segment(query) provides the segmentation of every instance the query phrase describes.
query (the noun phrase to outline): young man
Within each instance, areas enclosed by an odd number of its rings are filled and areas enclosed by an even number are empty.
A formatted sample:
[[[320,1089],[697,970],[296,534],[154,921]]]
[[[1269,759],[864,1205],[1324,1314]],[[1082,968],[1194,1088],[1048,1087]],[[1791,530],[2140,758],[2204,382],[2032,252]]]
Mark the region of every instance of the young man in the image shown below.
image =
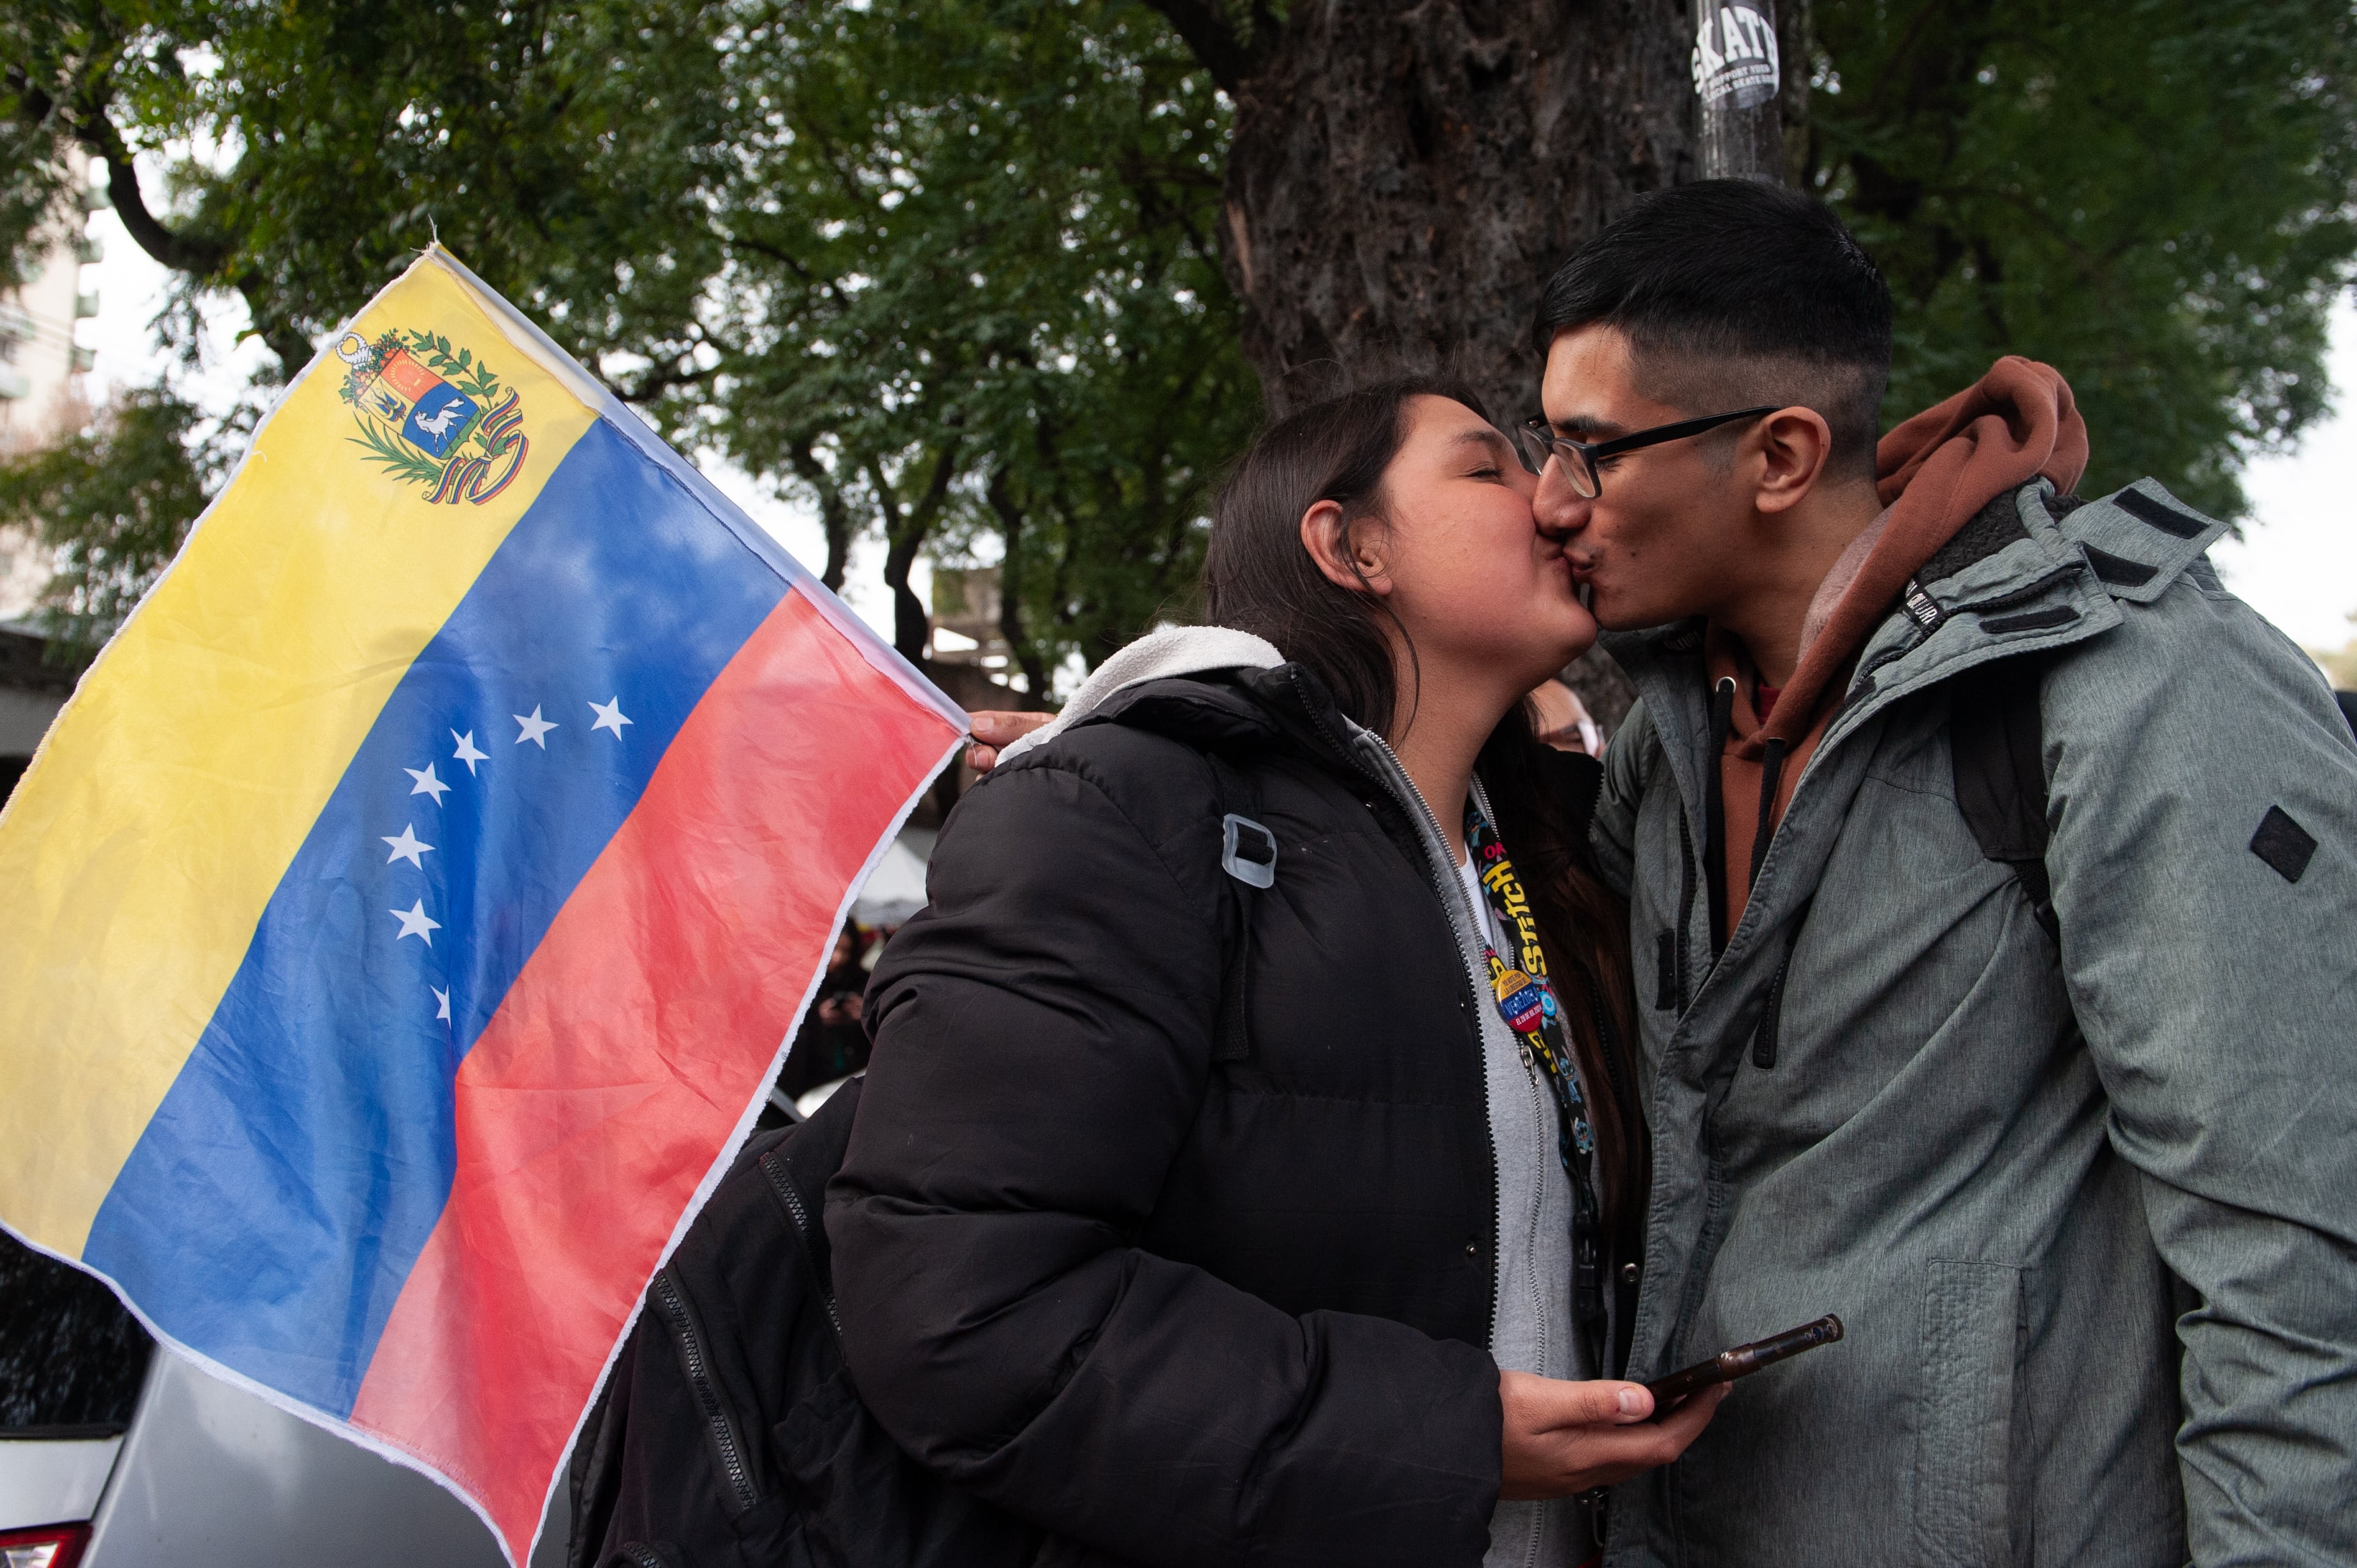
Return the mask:
[[[2020,359],[1875,443],[1891,339],[1889,295],[1872,263],[1820,203],[1763,185],[1717,181],[1660,193],[1613,223],[1547,287],[1538,523],[1559,535],[1641,701],[1609,747],[1598,850],[1631,896],[1655,1171],[1630,1377],[1647,1378],[1831,1311],[1846,1339],[1744,1383],[1683,1460],[1615,1493],[1609,1564],[2165,1564],[2357,1562],[2357,749],[2316,669],[2220,583],[2202,552],[2222,531],[2147,480],[2084,505],[2072,499],[2088,438],[2061,376]]]

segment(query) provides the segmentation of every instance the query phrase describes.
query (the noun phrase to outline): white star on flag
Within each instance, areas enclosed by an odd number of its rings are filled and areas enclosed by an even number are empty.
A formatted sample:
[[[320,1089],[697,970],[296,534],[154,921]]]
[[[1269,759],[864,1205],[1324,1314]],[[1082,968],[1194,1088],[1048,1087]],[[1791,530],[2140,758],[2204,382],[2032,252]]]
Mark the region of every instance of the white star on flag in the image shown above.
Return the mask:
[[[465,763],[468,768],[470,776],[476,775],[476,763],[488,759],[488,754],[476,748],[473,742],[471,730],[463,735],[452,729],[451,733],[457,744],[457,749],[454,754],[455,759]]]
[[[449,1005],[448,993],[446,989],[428,987],[437,1000],[437,1007],[436,1021],[450,1022],[451,1016]]]
[[[428,793],[438,806],[441,797],[451,787],[436,778],[433,765],[429,762],[427,768],[421,770],[403,768],[414,780],[411,794]]]
[[[555,722],[544,720],[540,705],[535,705],[530,717],[517,714],[511,715],[522,729],[515,743],[519,745],[530,740],[544,751],[545,747],[544,734],[559,726]]]
[[[402,928],[396,938],[396,941],[413,934],[420,937],[430,949],[431,943],[430,931],[440,928],[440,923],[425,915],[421,897],[414,902],[411,909],[407,911],[393,909],[388,911],[401,921]]]
[[[387,864],[404,859],[422,869],[422,854],[431,851],[435,847],[417,839],[412,825],[405,825],[402,834],[398,836],[383,836],[382,840],[391,847]]]
[[[604,705],[592,702],[587,703],[598,716],[593,724],[593,732],[601,729],[610,729],[619,741],[622,726],[636,722],[620,713],[618,695]]]

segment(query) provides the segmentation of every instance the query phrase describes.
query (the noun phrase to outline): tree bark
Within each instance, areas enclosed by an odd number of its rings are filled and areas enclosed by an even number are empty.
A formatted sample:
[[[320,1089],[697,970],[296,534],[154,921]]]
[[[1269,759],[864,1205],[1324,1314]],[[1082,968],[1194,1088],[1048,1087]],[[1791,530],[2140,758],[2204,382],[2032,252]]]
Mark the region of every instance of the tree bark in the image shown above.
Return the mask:
[[[1227,164],[1222,247],[1227,277],[1247,311],[1243,343],[1275,415],[1359,379],[1440,371],[1465,383],[1501,425],[1535,413],[1541,358],[1532,337],[1543,284],[1573,250],[1637,195],[1694,177],[1693,27],[1682,0],[1297,0],[1281,27],[1258,6],[1157,0],[1238,107]],[[1616,725],[1633,694],[1609,659],[1589,657],[1568,676],[1600,723]]]
[[[1812,190],[1817,163],[1812,139],[1810,100],[1815,60],[1815,47],[1811,0],[1784,0],[1776,6],[1776,24],[1781,57],[1782,79],[1778,102],[1782,130],[1785,183],[1803,190]]]
[[[1281,29],[1255,34],[1239,69],[1235,47],[1218,46],[1239,107],[1227,165],[1223,254],[1230,281],[1247,308],[1245,344],[1274,413],[1313,400],[1345,380],[1443,369],[1466,382],[1501,424],[1535,413],[1539,358],[1530,340],[1535,304],[1547,275],[1588,235],[1636,195],[1688,177],[1693,116],[1685,7],[1671,0],[1298,0]],[[1201,52],[1202,6],[1189,6],[1186,37]]]

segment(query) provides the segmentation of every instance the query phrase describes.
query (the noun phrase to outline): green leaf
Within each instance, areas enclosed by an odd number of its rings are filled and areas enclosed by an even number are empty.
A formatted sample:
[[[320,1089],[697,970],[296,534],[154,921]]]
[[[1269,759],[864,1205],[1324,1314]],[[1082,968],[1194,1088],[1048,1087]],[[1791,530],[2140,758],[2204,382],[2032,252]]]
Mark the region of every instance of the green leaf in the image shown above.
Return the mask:
[[[385,433],[381,426],[363,417],[356,416],[355,422],[361,433],[358,437],[349,438],[365,449],[367,459],[383,467],[393,477],[428,485],[439,482],[444,467]]]

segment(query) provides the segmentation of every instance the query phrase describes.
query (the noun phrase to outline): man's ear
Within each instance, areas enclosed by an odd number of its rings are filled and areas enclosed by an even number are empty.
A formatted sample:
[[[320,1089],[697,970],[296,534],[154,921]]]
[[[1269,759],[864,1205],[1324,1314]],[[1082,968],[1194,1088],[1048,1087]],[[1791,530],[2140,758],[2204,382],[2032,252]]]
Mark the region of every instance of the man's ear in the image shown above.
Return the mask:
[[[1807,407],[1794,406],[1781,409],[1767,416],[1757,428],[1762,466],[1754,507],[1762,513],[1777,513],[1793,507],[1812,492],[1821,480],[1830,454],[1831,435],[1829,424],[1822,415]]]
[[[1301,542],[1320,571],[1329,580],[1347,589],[1388,595],[1391,586],[1380,549],[1381,529],[1353,526],[1335,500],[1319,500],[1304,512],[1300,526]]]

